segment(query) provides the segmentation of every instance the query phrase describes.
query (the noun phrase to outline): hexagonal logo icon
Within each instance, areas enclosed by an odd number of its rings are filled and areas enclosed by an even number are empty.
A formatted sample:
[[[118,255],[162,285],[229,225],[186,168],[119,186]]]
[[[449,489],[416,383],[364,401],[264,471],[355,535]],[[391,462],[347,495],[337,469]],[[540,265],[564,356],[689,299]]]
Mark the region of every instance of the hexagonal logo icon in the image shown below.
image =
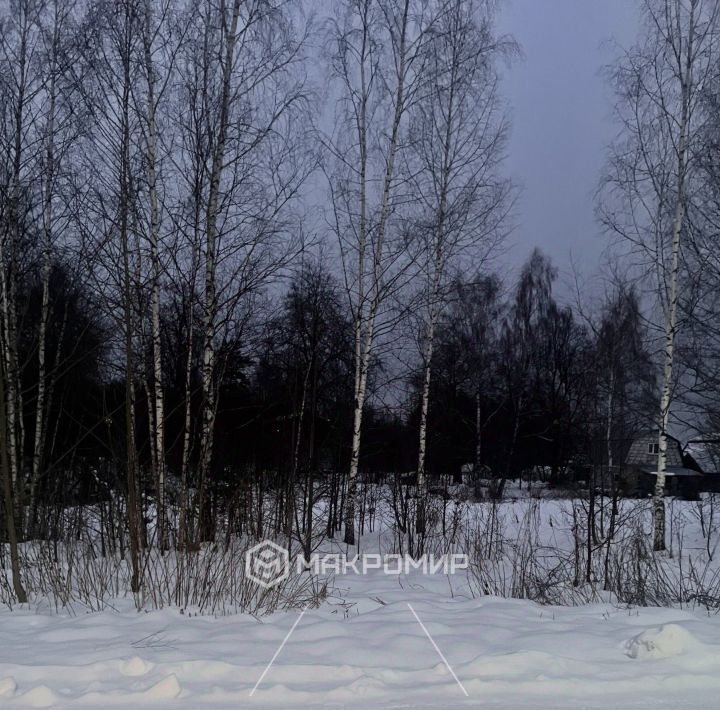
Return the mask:
[[[246,575],[257,584],[265,588],[270,588],[276,585],[288,577],[290,569],[290,563],[288,550],[269,540],[265,540],[250,548],[246,553]]]

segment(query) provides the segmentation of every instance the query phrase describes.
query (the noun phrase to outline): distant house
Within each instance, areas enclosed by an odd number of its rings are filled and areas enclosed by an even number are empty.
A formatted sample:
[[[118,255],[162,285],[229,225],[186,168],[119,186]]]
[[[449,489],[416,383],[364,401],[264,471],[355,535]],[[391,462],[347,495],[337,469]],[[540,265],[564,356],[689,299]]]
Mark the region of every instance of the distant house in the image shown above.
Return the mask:
[[[701,485],[701,490],[707,491],[720,492],[720,435],[712,434],[697,437],[689,441],[684,450],[685,461],[692,461],[703,474]]]
[[[620,472],[620,488],[625,495],[636,496],[647,496],[654,492],[657,476],[659,441],[658,430],[648,430],[638,434],[632,441]],[[668,435],[668,442],[665,485],[665,494],[695,499],[702,488],[703,478],[702,470],[692,456],[684,456],[679,440]]]

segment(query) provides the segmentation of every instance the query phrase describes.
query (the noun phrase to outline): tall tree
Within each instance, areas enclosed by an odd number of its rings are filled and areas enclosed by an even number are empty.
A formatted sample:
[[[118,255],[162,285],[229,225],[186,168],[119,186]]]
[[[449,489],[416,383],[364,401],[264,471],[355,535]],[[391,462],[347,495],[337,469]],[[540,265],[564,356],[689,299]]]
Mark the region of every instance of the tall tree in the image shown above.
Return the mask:
[[[354,325],[354,408],[351,452],[345,508],[345,542],[355,544],[355,510],[364,407],[367,394],[369,371],[380,328],[384,327],[382,308],[408,272],[406,242],[394,229],[390,221],[399,197],[398,156],[404,145],[403,135],[409,109],[416,101],[425,81],[427,30],[435,18],[425,0],[346,0],[340,20],[332,23],[330,33],[331,74],[337,83],[341,101],[334,134],[325,141],[336,165],[330,179],[334,228],[339,241],[346,286],[352,309]]]
[[[159,182],[159,168],[162,164],[158,136],[158,115],[160,103],[172,77],[173,62],[177,49],[169,44],[168,18],[171,4],[166,0],[156,14],[153,0],[146,0],[141,9],[140,28],[142,47],[142,66],[146,87],[144,100],[137,101],[144,141],[148,211],[147,235],[149,244],[150,276],[150,317],[152,368],[152,392],[149,396],[151,457],[154,474],[156,494],[158,544],[164,549],[167,544],[167,524],[165,506],[166,453],[165,448],[165,400],[163,388],[163,372],[161,326],[160,322],[162,261],[160,236],[161,226],[161,212]],[[158,54],[166,61],[159,61]]]
[[[460,266],[463,260],[470,260],[475,269],[488,257],[503,235],[503,224],[510,206],[510,183],[500,175],[499,168],[504,152],[507,125],[498,93],[497,62],[516,48],[511,39],[496,36],[494,25],[495,3],[481,0],[452,0],[441,7],[428,45],[427,86],[423,98],[415,104],[409,118],[415,192],[420,196],[423,215],[418,226],[421,243],[420,265],[425,283],[422,296],[424,316],[423,381],[421,396],[418,454],[418,490],[421,497],[425,487],[425,475],[428,413],[435,332],[448,289],[447,269]],[[417,520],[418,531],[424,530],[424,519],[420,509]]]
[[[91,8],[85,26],[84,61],[93,66],[93,74],[83,89],[83,95],[93,120],[92,129],[84,133],[85,166],[92,180],[87,201],[87,213],[81,217],[87,238],[95,243],[95,286],[117,328],[117,367],[123,382],[124,446],[122,465],[124,469],[132,576],[131,590],[138,593],[142,582],[140,556],[143,542],[140,469],[137,441],[136,407],[138,376],[138,296],[140,261],[137,252],[137,118],[132,99],[133,81],[140,36],[139,32],[140,0],[123,0],[117,3],[99,3]]]
[[[184,49],[181,60],[183,95],[191,110],[179,118],[181,139],[190,151],[183,161],[192,166],[188,174],[178,171],[178,179],[188,199],[180,204],[182,212],[191,203],[190,235],[192,272],[198,274],[197,284],[202,300],[202,355],[201,372],[202,395],[197,492],[197,507],[204,518],[196,533],[201,538],[213,536],[207,517],[213,462],[213,444],[222,362],[217,359],[225,341],[239,337],[251,297],[298,252],[297,225],[291,223],[291,207],[308,173],[312,156],[305,143],[307,132],[299,122],[307,109],[305,79],[298,70],[307,34],[305,26],[298,29],[289,4],[280,0],[234,0],[217,4],[209,0],[198,7],[188,32],[196,38]]]
[[[643,0],[643,32],[637,43],[625,51],[611,73],[618,97],[617,111],[622,129],[621,136],[612,148],[603,205],[603,217],[608,227],[642,257],[643,266],[654,274],[663,316],[662,378],[659,414],[659,449],[654,501],[654,527],[653,542],[655,550],[665,550],[665,512],[664,499],[669,427],[674,387],[676,383],[674,368],[679,306],[684,291],[682,269],[685,244],[694,221],[693,186],[698,178],[700,141],[706,116],[704,109],[704,89],[717,70],[720,47],[720,5],[714,0]]]
[[[527,414],[533,386],[537,381],[533,368],[541,364],[535,354],[540,342],[540,332],[552,310],[556,308],[552,293],[552,286],[557,276],[557,271],[546,256],[536,247],[522,269],[515,290],[514,300],[503,322],[500,340],[500,375],[502,379],[504,395],[512,410],[512,428],[509,438],[505,468],[502,472],[495,492],[498,497],[502,495],[506,481],[513,467],[523,420]]]
[[[1,18],[0,41],[0,330],[0,355],[3,359],[5,414],[7,456],[16,509],[14,518],[19,530],[23,529],[25,477],[23,458],[25,438],[23,393],[21,383],[22,364],[19,359],[18,333],[22,306],[18,301],[18,292],[24,279],[34,244],[36,207],[33,191],[33,183],[41,156],[41,141],[37,140],[39,127],[34,120],[34,111],[43,88],[43,28],[41,24],[43,5],[32,0],[20,0]]]

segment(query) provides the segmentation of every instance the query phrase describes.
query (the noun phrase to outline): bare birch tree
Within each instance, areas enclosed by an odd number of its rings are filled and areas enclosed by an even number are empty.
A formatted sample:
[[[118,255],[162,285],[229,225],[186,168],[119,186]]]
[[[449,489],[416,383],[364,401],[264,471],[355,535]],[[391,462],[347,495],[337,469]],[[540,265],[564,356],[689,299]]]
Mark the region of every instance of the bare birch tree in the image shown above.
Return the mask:
[[[0,30],[0,164],[0,294],[0,343],[4,364],[2,372],[5,378],[5,413],[7,456],[12,485],[17,529],[24,529],[25,476],[23,456],[25,438],[23,394],[18,337],[19,317],[18,290],[30,251],[34,217],[34,205],[32,184],[41,150],[33,119],[33,107],[43,87],[42,74],[38,70],[42,62],[42,34],[40,22],[41,4],[30,0],[21,0],[12,7],[13,11],[2,18],[4,26]]]
[[[169,162],[172,140],[162,142],[158,134],[160,123],[169,111],[168,95],[176,78],[175,63],[188,26],[188,18],[180,15],[173,0],[164,0],[160,3],[146,0],[140,11],[139,31],[141,35],[142,57],[140,64],[145,82],[144,93],[136,91],[135,106],[138,113],[144,148],[146,207],[145,232],[148,245],[150,326],[151,382],[147,382],[150,447],[156,495],[158,543],[162,549],[168,546],[166,504],[166,456],[165,433],[166,424],[161,327],[161,289],[167,258],[163,235],[163,219],[165,215],[163,195],[166,191],[163,181],[165,163]]]
[[[49,424],[48,418],[53,404],[53,395],[59,367],[62,363],[58,360],[63,346],[65,318],[59,323],[51,323],[50,279],[53,266],[58,257],[58,249],[70,240],[60,237],[67,231],[68,217],[69,182],[71,152],[76,144],[84,114],[77,84],[79,73],[75,64],[79,58],[78,38],[79,34],[75,2],[63,3],[53,0],[44,8],[42,29],[44,61],[42,71],[43,88],[38,97],[38,109],[35,114],[42,145],[40,164],[42,175],[38,209],[41,213],[40,245],[41,257],[41,305],[37,339],[37,394],[35,398],[35,418],[29,491],[31,510],[28,523],[30,533],[37,522],[37,490],[42,478]],[[48,347],[48,334],[54,328],[58,334],[54,363]]]
[[[692,223],[692,184],[697,179],[700,138],[706,117],[703,108],[703,97],[709,80],[717,70],[719,52],[720,6],[713,0],[643,0],[643,34],[635,45],[623,53],[611,76],[616,88],[622,133],[612,150],[603,205],[603,221],[641,257],[641,265],[656,280],[663,317],[662,334],[662,380],[659,417],[659,449],[654,501],[654,550],[665,550],[665,512],[664,499],[669,427],[674,388],[677,383],[674,370],[676,342],[679,331],[678,313],[683,291],[683,251]]]
[[[228,337],[237,338],[242,327],[249,296],[263,286],[296,251],[289,227],[290,207],[309,171],[308,155],[303,142],[306,131],[296,120],[306,108],[304,79],[294,70],[301,59],[306,36],[304,28],[297,32],[288,3],[233,0],[229,3],[202,3],[189,32],[198,38],[188,45],[181,59],[181,76],[190,112],[178,122],[182,142],[191,149],[181,161],[192,166],[188,175],[177,175],[192,204],[191,231],[192,254],[202,285],[202,362],[200,366],[202,389],[202,421],[200,425],[197,508],[204,521],[197,530],[200,538],[212,536],[207,521],[215,423],[222,366],[217,357]],[[189,457],[189,438],[184,458]]]
[[[85,61],[93,66],[92,80],[83,89],[84,97],[93,118],[92,128],[85,137],[89,173],[93,179],[88,202],[90,224],[85,226],[89,239],[95,241],[95,287],[117,325],[116,350],[124,384],[124,409],[125,443],[123,460],[132,576],[130,589],[137,594],[141,583],[142,512],[140,470],[137,446],[136,400],[138,371],[138,278],[137,177],[138,127],[132,98],[133,80],[139,50],[140,0],[123,0],[117,3],[101,3],[94,7],[86,28]]]
[[[78,56],[78,24],[75,4],[46,1],[11,3],[8,14],[2,16],[0,111],[0,163],[0,220],[2,235],[2,352],[6,362],[5,381],[8,468],[11,472],[17,536],[31,536],[37,532],[38,485],[45,475],[48,432],[55,430],[49,419],[58,373],[67,363],[61,361],[66,319],[52,324],[50,287],[52,268],[58,264],[61,246],[67,246],[66,230],[68,219],[67,200],[70,182],[69,155],[75,143],[83,111],[78,106],[77,75],[71,67]],[[17,302],[17,294],[36,283],[40,289],[39,319],[30,326],[26,304]],[[29,387],[24,372],[33,367],[36,354],[37,380]],[[18,344],[19,330],[24,330],[25,345]],[[31,348],[27,342],[28,324],[32,329]]]
[[[390,223],[399,198],[398,153],[406,147],[404,137],[409,110],[418,98],[426,79],[425,70],[428,29],[434,18],[428,3],[421,0],[407,0],[397,3],[380,0],[349,0],[339,21],[333,23],[330,32],[331,71],[340,92],[340,109],[334,133],[326,142],[336,166],[330,180],[334,230],[338,236],[347,292],[350,299],[354,323],[354,406],[351,452],[345,508],[345,543],[355,543],[355,503],[360,454],[363,413],[367,392],[369,370],[378,335],[378,318],[387,299],[403,279],[407,266],[407,244]]]
[[[418,456],[418,493],[422,498],[426,480],[427,423],[435,332],[448,289],[447,276],[448,268],[471,264],[476,271],[503,237],[503,224],[510,206],[510,183],[499,174],[499,166],[504,154],[507,125],[498,93],[497,61],[516,49],[511,39],[496,36],[494,28],[494,3],[481,0],[450,0],[440,12],[428,48],[428,85],[422,100],[417,102],[412,113],[410,127],[415,192],[420,198],[424,216],[419,225],[421,248],[420,266],[425,284],[423,296],[424,344],[422,355],[423,379],[421,397]],[[418,532],[424,531],[424,519],[420,508],[417,519]]]

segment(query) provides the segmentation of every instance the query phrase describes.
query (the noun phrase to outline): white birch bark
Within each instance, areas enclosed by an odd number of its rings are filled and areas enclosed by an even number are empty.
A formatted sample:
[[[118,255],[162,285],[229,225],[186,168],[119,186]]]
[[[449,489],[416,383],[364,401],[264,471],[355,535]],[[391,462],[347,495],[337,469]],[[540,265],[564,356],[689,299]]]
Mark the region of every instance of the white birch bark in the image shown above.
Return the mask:
[[[136,334],[135,306],[133,296],[135,285],[131,265],[131,154],[131,106],[133,35],[133,21],[134,9],[131,5],[131,0],[125,0],[118,30],[118,56],[121,81],[119,101],[117,194],[118,200],[118,233],[122,264],[122,303],[125,392],[124,411],[125,415],[126,471],[128,527],[130,536],[131,591],[136,595],[140,591],[142,571],[140,561],[141,537],[141,515],[138,461],[136,444],[135,409],[135,370],[134,341]]]
[[[224,31],[225,50],[222,66],[222,82],[218,121],[216,126],[217,134],[210,170],[208,199],[206,212],[205,253],[204,330],[204,343],[202,369],[203,409],[200,471],[199,508],[201,516],[206,500],[207,486],[212,460],[215,417],[216,413],[215,346],[217,310],[216,269],[220,184],[223,171],[232,97],[232,87],[231,83],[237,39],[237,31],[241,5],[241,0],[234,0],[229,25]]]
[[[668,428],[672,397],[674,354],[677,325],[681,240],[686,213],[685,206],[685,185],[687,177],[687,147],[691,100],[694,41],[697,4],[696,0],[691,0],[687,37],[684,43],[679,25],[680,36],[676,36],[681,100],[681,111],[678,123],[677,147],[675,172],[676,188],[674,216],[672,226],[671,259],[666,308],[663,359],[663,375],[660,408],[660,423],[657,474],[653,496],[654,523],[653,546],[656,551],[665,550],[665,508],[664,501],[666,478],[668,439]],[[685,45],[685,56],[680,60],[683,44]],[[667,28],[672,32],[676,28]],[[678,19],[680,12],[677,7]]]
[[[678,190],[675,217],[673,222],[672,249],[669,290],[665,326],[663,360],[663,377],[660,407],[660,424],[657,475],[653,497],[654,527],[653,545],[656,551],[665,550],[665,508],[664,501],[667,463],[668,431],[673,381],[674,348],[677,324],[679,263],[684,214],[685,149],[687,124],[686,114],[684,110],[681,121],[678,151]]]
[[[674,370],[679,309],[688,306],[687,318],[695,305],[683,297],[684,242],[699,223],[694,215],[696,195],[693,185],[700,164],[698,150],[707,108],[702,98],[704,90],[716,72],[720,54],[720,5],[713,0],[644,0],[642,5],[644,24],[641,39],[625,52],[612,74],[619,98],[617,109],[624,130],[611,154],[605,182],[609,199],[604,202],[602,216],[613,233],[623,238],[642,259],[644,267],[653,266],[657,276],[657,288],[663,315],[662,377],[658,423],[659,428],[657,474],[653,496],[654,521],[653,544],[656,550],[665,550],[665,492],[670,414],[677,384]]]
[[[508,184],[496,174],[504,143],[505,121],[497,110],[495,56],[513,50],[512,41],[498,42],[492,31],[493,11],[491,7],[473,0],[450,0],[443,6],[428,50],[431,72],[427,84],[427,98],[419,103],[413,120],[415,149],[421,169],[416,188],[431,216],[423,247],[427,284],[427,329],[424,353],[418,452],[418,495],[424,496],[426,477],[427,424],[435,332],[445,297],[446,270],[451,259],[461,264],[461,257],[482,262],[500,237],[500,229],[505,209]],[[418,533],[424,528],[419,506]],[[478,447],[480,442],[480,423],[478,414]]]
[[[167,546],[165,499],[165,444],[164,439],[165,425],[160,312],[160,280],[162,271],[158,246],[159,238],[160,220],[157,183],[157,124],[156,120],[157,102],[155,79],[155,70],[152,54],[152,2],[147,0],[145,7],[145,23],[143,37],[143,49],[147,86],[147,173],[150,216],[150,229],[149,234],[151,270],[151,331],[153,366],[153,380],[152,399],[154,419],[151,431],[156,487],[158,544],[162,550]]]
[[[365,76],[367,57],[362,55],[360,64],[363,113],[356,126],[360,143],[361,168],[360,185],[360,216],[362,230],[359,234],[359,284],[355,329],[355,376],[352,445],[345,509],[345,542],[350,545],[355,544],[355,515],[363,414],[367,390],[367,381],[374,343],[376,319],[383,295],[381,279],[387,223],[391,205],[396,156],[399,141],[401,121],[405,111],[405,85],[407,65],[407,37],[409,18],[410,0],[404,0],[397,40],[397,81],[393,91],[394,110],[390,129],[382,187],[381,204],[374,237],[370,278],[370,299],[366,308],[363,281],[365,277],[365,254],[367,238],[366,214],[367,124],[366,104],[369,91],[367,87]],[[363,16],[363,49],[370,40],[371,29],[367,24],[367,14]]]
[[[48,109],[45,130],[45,172],[42,195],[43,250],[42,255],[41,286],[42,290],[40,320],[38,331],[38,386],[35,407],[35,421],[30,491],[30,504],[33,511],[31,523],[35,524],[37,487],[41,473],[42,460],[46,437],[46,420],[51,386],[47,381],[47,336],[49,316],[50,290],[50,282],[53,248],[53,202],[55,193],[56,165],[56,120],[57,80],[60,69],[58,56],[62,18],[57,3],[53,3],[53,20],[51,45],[47,69],[49,74],[47,93]],[[62,339],[59,339],[57,357],[61,355]]]
[[[17,9],[17,17],[15,21],[17,46],[8,53],[15,58],[16,66],[14,80],[15,97],[12,115],[12,159],[10,192],[8,203],[8,229],[0,240],[0,287],[1,293],[0,316],[2,320],[2,348],[4,360],[6,439],[9,469],[15,507],[15,524],[18,531],[23,529],[24,496],[23,491],[25,483],[21,469],[21,453],[23,449],[23,416],[22,393],[18,358],[16,273],[21,239],[21,223],[20,212],[23,164],[27,157],[25,149],[24,136],[27,129],[27,118],[26,113],[34,91],[31,84],[30,66],[31,40],[34,25],[28,3],[20,3]]]

